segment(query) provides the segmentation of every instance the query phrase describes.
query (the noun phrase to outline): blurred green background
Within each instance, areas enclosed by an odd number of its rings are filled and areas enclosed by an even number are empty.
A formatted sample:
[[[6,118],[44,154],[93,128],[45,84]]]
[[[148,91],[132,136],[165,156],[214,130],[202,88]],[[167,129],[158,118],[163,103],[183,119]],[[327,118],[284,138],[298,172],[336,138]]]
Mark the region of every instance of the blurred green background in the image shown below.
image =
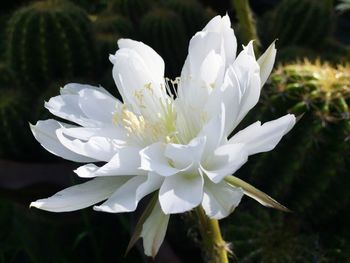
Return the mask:
[[[142,202],[136,213],[116,215],[93,212],[91,208],[76,212],[56,214],[28,208],[31,201],[48,196],[63,188],[78,182],[72,171],[77,165],[49,154],[36,142],[29,129],[28,123],[52,117],[43,107],[44,101],[58,94],[60,87],[70,82],[76,82],[103,86],[113,94],[119,96],[113,82],[108,55],[115,52],[117,40],[122,37],[132,38],[147,43],[162,55],[166,63],[166,76],[173,78],[179,76],[186,54],[189,39],[215,15],[229,13],[240,46],[255,38],[256,54],[263,52],[275,38],[278,51],[275,69],[263,90],[260,102],[238,129],[246,126],[256,120],[267,121],[290,112],[303,116],[296,126],[282,141],[274,151],[253,156],[237,175],[280,201],[294,212],[287,214],[261,207],[257,203],[246,198],[232,215],[222,221],[224,239],[231,243],[233,262],[263,262],[267,263],[298,262],[350,262],[350,144],[349,104],[350,100],[350,1],[314,0],[200,0],[95,0],[57,1],[4,0],[0,5],[0,249],[0,262],[153,262],[144,256],[140,242],[125,258],[124,253],[134,226],[143,207]],[[195,221],[190,214],[172,217],[165,241],[155,262],[201,262],[200,242]]]

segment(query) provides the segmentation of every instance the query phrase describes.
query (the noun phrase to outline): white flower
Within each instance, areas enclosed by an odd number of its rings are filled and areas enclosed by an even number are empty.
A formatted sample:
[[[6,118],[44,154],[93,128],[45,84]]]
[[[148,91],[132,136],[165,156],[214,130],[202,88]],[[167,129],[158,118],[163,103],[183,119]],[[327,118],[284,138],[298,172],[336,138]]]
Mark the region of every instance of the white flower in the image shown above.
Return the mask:
[[[72,161],[86,163],[75,171],[78,176],[93,179],[85,183],[68,188],[49,198],[33,202],[31,206],[54,212],[70,211],[84,208],[106,200],[101,204],[94,206],[94,210],[115,213],[134,211],[142,198],[154,192],[158,194],[158,201],[144,224],[140,234],[144,239],[146,255],[155,255],[164,237],[170,214],[187,212],[201,204],[209,218],[221,219],[229,215],[237,207],[244,193],[265,205],[285,209],[270,197],[232,175],[247,161],[249,155],[272,150],[280,140],[295,124],[295,117],[289,114],[264,124],[257,122],[227,138],[248,112],[258,101],[261,89],[272,69],[276,53],[274,42],[260,58],[256,61],[251,41],[236,58],[236,40],[227,15],[214,17],[203,30],[194,35],[190,42],[188,55],[177,83],[164,80],[164,61],[154,50],[143,43],[127,39],[118,40],[119,51],[109,57],[113,65],[113,76],[123,100],[119,101],[101,87],[77,84],[69,84],[62,88],[59,96],[52,98],[44,105],[51,113],[76,125],[51,120],[39,121],[31,128],[35,137],[47,151]],[[176,99],[170,94],[177,85]],[[105,162],[101,167],[95,162]]]

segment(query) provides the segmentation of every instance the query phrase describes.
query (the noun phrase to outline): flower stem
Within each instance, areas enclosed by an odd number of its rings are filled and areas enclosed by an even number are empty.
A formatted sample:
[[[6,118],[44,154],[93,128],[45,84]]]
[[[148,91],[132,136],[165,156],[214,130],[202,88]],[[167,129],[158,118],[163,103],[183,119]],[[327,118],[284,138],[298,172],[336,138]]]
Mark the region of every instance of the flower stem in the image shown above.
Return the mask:
[[[208,258],[208,262],[213,263],[228,263],[228,251],[226,242],[224,241],[222,237],[218,220],[207,217],[202,207],[200,206],[195,209],[199,222],[199,229],[202,239],[202,249],[204,252],[206,257]]]

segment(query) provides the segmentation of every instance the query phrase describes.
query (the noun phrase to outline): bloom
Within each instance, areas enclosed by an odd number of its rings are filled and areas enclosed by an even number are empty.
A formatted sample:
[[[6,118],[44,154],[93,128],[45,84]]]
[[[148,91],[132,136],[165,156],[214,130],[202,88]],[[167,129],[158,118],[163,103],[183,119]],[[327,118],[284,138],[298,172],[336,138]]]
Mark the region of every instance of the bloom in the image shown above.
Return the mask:
[[[94,205],[95,210],[114,213],[134,211],[142,198],[154,192],[158,197],[140,233],[144,240],[145,254],[155,255],[164,237],[170,214],[186,212],[201,204],[209,218],[221,219],[229,215],[239,203],[244,193],[265,205],[285,209],[274,200],[248,184],[231,175],[247,161],[249,155],[272,150],[280,140],[295,124],[295,116],[290,114],[263,124],[257,122],[229,137],[231,133],[248,112],[258,101],[261,89],[272,69],[276,53],[274,42],[260,58],[256,61],[251,41],[236,58],[236,40],[228,15],[214,17],[203,30],[195,34],[190,42],[188,54],[179,79],[175,82],[164,79],[164,61],[153,49],[142,43],[128,39],[120,39],[118,43],[119,49],[109,58],[113,65],[113,77],[124,102],[119,101],[103,88],[77,84],[69,84],[62,88],[59,96],[52,98],[44,105],[51,113],[76,125],[51,120],[39,121],[31,128],[36,139],[51,153],[72,161],[86,163],[75,170],[79,177],[94,179],[68,188],[51,197],[33,202],[31,206],[54,212],[72,211]],[[105,162],[101,167],[95,162]],[[95,205],[104,200],[103,204]]]

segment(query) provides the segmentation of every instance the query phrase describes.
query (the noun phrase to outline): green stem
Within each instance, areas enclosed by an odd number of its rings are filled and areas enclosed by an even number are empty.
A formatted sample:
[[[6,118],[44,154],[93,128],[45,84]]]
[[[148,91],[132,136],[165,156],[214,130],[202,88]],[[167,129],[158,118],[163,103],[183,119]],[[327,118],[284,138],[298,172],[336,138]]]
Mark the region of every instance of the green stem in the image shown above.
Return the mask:
[[[240,28],[239,32],[242,39],[243,43],[246,44],[251,40],[255,40],[254,50],[256,55],[258,56],[260,55],[258,47],[260,46],[260,42],[257,33],[256,24],[253,15],[253,13],[249,5],[249,1],[247,0],[232,0],[232,4],[235,10],[237,18],[239,22]]]
[[[195,209],[199,222],[199,229],[202,239],[202,248],[205,254],[208,258],[208,262],[213,263],[228,263],[228,251],[226,242],[224,241],[222,237],[218,220],[208,218],[205,213],[202,207],[200,206]]]

